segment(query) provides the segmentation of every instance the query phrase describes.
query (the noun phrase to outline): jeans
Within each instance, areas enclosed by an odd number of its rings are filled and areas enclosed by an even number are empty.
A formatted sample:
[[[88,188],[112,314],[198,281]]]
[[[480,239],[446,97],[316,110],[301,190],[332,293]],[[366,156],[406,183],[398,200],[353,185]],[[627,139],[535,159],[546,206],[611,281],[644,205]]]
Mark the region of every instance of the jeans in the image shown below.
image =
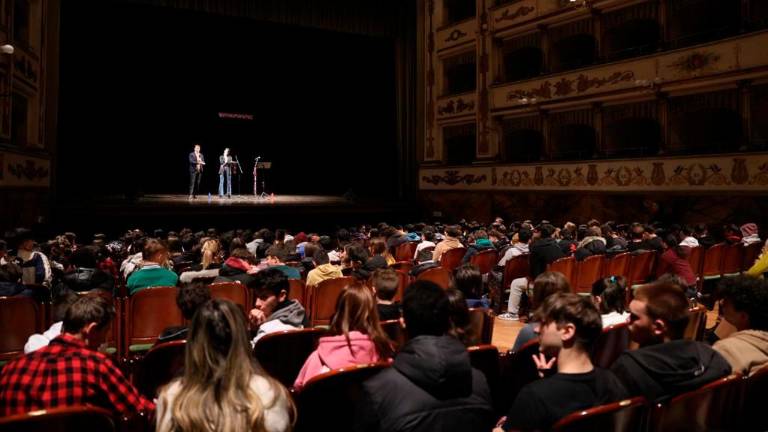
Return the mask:
[[[220,179],[218,192],[220,197],[224,195],[224,179],[226,175],[227,187],[227,196],[231,196],[232,192],[231,177],[231,172],[229,169],[225,169],[221,175],[220,173]]]
[[[526,277],[514,279],[511,283],[510,288],[510,292],[508,304],[508,312],[517,315],[519,311],[519,307],[523,291],[527,289],[528,285],[528,281]]]

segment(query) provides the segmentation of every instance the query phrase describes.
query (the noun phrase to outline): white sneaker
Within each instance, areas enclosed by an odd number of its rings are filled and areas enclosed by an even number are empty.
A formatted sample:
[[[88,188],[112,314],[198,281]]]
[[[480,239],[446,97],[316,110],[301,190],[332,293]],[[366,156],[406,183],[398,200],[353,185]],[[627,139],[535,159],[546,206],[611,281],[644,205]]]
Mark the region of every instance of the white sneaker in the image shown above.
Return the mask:
[[[510,312],[507,312],[500,314],[496,317],[499,319],[507,321],[519,321],[519,316]]]

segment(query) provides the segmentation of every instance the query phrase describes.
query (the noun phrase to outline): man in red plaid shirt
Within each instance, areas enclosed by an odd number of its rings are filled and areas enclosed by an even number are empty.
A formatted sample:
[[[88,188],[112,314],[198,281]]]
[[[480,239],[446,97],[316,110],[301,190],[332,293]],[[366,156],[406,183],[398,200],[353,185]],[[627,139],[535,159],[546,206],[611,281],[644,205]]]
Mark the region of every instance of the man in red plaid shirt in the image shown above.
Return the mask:
[[[47,346],[7,364],[0,373],[0,416],[4,416],[51,408],[78,405],[89,405],[101,407],[123,416],[154,410],[154,404],[142,396],[138,392],[107,356],[95,350],[106,340],[114,312],[113,304],[101,297],[84,297],[77,300],[67,311],[63,322],[62,333]]]

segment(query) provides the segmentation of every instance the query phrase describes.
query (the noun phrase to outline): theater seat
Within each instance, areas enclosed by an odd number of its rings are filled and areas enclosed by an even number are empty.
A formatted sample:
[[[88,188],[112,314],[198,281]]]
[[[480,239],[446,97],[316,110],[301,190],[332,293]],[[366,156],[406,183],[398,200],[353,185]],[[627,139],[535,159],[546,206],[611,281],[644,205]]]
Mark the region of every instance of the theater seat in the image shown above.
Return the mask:
[[[210,284],[209,287],[212,298],[225,299],[237,304],[246,315],[254,305],[250,299],[248,289],[244,284],[233,282],[225,282],[223,283],[218,283]]]
[[[552,430],[558,432],[589,432],[602,431],[625,432],[639,432],[643,430],[641,426],[643,417],[646,412],[645,398],[640,397],[634,398],[599,406],[573,413],[560,420],[553,426]]]
[[[435,283],[444,289],[448,289],[450,285],[451,280],[451,276],[450,272],[446,269],[442,267],[435,267],[424,271],[417,276],[416,280],[427,280]]]
[[[522,388],[529,383],[539,379],[538,371],[535,364],[532,359],[532,356],[539,353],[539,340],[535,339],[526,343],[516,351],[512,351],[500,356],[500,374],[499,385],[504,390],[499,396],[497,406],[510,408],[515,398]]]
[[[30,297],[22,296],[0,297],[0,342],[0,364],[23,354],[24,345],[31,334],[44,332],[42,305]]]
[[[133,378],[133,382],[137,389],[146,397],[151,400],[157,396],[157,392],[159,388],[167,384],[182,373],[185,362],[185,357],[186,341],[183,340],[179,341],[172,341],[156,345],[149,350],[138,363],[135,367],[135,372]]]
[[[357,283],[354,277],[343,277],[341,278],[328,279],[321,282],[316,286],[309,287],[308,291],[309,293],[309,315],[311,326],[325,325],[329,325],[331,318],[335,312],[337,298],[345,287]]]
[[[127,349],[126,355],[130,353],[134,354],[144,352],[150,349],[164,329],[171,326],[180,326],[184,324],[184,319],[181,312],[176,303],[177,287],[152,287],[143,289],[128,298],[126,302],[124,329],[125,339],[123,346]]]
[[[324,329],[311,328],[288,330],[268,334],[260,338],[254,347],[254,355],[264,370],[288,388],[292,386],[307,358],[316,349],[319,338],[326,334]]]
[[[298,415],[295,431],[299,432],[316,431],[324,431],[345,432],[353,430],[354,413],[353,408],[360,397],[363,382],[385,368],[390,367],[388,363],[381,362],[336,369],[314,377],[307,382],[301,391],[295,395]]]
[[[440,260],[440,265],[445,269],[451,272],[461,264],[464,256],[466,252],[466,248],[461,247],[457,248],[451,249],[443,253]]]
[[[630,342],[628,323],[621,323],[604,328],[601,334],[595,342],[592,353],[592,361],[595,366],[606,369],[610,368],[613,363],[619,356],[622,353],[629,348]]]
[[[57,408],[35,411],[29,413],[4,417],[0,417],[0,429],[4,432],[67,432],[71,431],[86,432],[107,432],[116,430],[110,412],[101,408],[81,406]]]

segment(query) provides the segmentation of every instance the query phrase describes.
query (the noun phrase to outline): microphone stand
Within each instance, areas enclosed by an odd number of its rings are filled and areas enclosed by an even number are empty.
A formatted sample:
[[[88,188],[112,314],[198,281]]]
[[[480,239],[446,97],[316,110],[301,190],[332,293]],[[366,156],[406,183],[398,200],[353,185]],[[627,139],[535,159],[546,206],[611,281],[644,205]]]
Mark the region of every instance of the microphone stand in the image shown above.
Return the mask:
[[[238,177],[238,196],[242,195],[241,194],[241,180],[243,172],[241,165],[240,165],[238,156],[235,156],[235,161],[237,164],[239,172]]]
[[[258,165],[260,157],[261,156],[257,157],[256,156],[255,163],[253,172],[254,180],[254,195],[258,200],[258,191],[257,193],[258,187]]]

